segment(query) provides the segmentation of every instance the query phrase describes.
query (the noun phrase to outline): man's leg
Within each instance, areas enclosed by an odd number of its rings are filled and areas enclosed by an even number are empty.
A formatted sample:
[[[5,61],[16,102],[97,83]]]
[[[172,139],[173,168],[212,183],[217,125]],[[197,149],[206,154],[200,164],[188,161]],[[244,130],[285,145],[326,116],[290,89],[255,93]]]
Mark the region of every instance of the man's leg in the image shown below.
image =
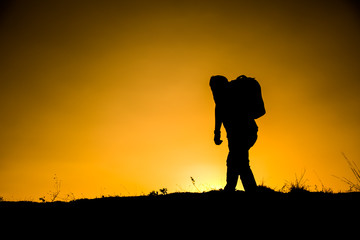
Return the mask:
[[[249,156],[249,150],[255,143],[257,139],[257,135],[258,134],[254,133],[253,134],[249,134],[246,141],[247,149],[243,149],[243,154],[240,160],[241,164],[239,171],[240,177],[244,188],[246,192],[255,192],[257,188],[256,182],[252,171],[249,164],[250,163]]]
[[[236,171],[232,168],[228,166],[227,169],[227,177],[226,179],[227,183],[224,189],[224,190],[228,192],[234,192],[237,184],[238,178],[239,176],[237,171]]]
[[[244,188],[246,192],[255,192],[257,188],[256,182],[254,176],[250,167],[249,164],[244,164],[241,169],[240,172],[240,177]]]
[[[228,135],[228,145],[229,151],[227,159],[227,180],[226,178],[227,183],[224,189],[226,191],[235,191],[239,176],[239,158],[238,149],[239,143],[237,139],[232,137],[230,139]]]
[[[236,168],[236,157],[230,147],[231,145],[229,140],[229,153],[227,159],[227,174],[226,179],[227,183],[224,189],[226,191],[230,191],[228,192],[235,191],[235,190],[238,180],[239,175],[238,168]]]
[[[257,139],[257,135],[255,131],[255,133],[246,135],[234,135],[238,137],[228,138],[229,153],[227,161],[227,184],[224,190],[229,189],[235,189],[238,179],[239,174],[244,188],[246,192],[252,192],[256,191],[257,185],[253,174],[249,164],[249,150],[255,143]]]

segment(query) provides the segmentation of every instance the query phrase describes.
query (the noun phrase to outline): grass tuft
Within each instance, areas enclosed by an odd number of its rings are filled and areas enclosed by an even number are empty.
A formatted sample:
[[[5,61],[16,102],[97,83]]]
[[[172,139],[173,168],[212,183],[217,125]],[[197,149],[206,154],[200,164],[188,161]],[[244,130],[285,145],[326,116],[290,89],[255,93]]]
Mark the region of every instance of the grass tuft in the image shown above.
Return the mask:
[[[344,153],[342,153],[343,156],[347,162],[348,165],[353,173],[353,174],[355,177],[356,181],[351,181],[350,179],[343,177],[341,178],[337,177],[341,180],[347,184],[348,184],[349,188],[349,192],[356,191],[356,192],[360,192],[360,170],[359,168],[354,161],[350,161]]]
[[[306,179],[304,178],[306,171],[305,169],[302,174],[298,177],[295,173],[295,180],[290,182],[286,181],[284,185],[281,189],[280,191],[284,192],[293,193],[305,193],[310,192],[310,186],[308,185],[307,184],[308,179]]]

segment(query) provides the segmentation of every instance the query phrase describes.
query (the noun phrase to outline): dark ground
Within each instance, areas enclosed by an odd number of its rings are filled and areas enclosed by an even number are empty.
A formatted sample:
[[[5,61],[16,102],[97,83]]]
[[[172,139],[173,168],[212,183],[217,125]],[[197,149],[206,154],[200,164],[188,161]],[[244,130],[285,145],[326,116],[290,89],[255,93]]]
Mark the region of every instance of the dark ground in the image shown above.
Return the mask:
[[[236,235],[239,239],[244,233],[270,237],[282,236],[288,238],[312,236],[324,238],[336,234],[348,234],[352,236],[357,234],[359,214],[360,193],[326,193],[312,192],[286,193],[267,191],[251,194],[240,191],[230,194],[219,191],[211,191],[203,193],[173,193],[164,195],[127,197],[108,197],[93,199],[81,199],[69,202],[50,202],[46,203],[26,202],[0,202],[0,214],[2,222],[0,226],[3,230],[16,229],[10,233],[15,237],[14,233],[34,232],[36,237],[47,232],[55,235],[46,236],[46,238],[61,237],[68,238],[79,237],[83,239],[94,234],[104,239],[113,238],[115,233],[118,238],[145,238],[162,236],[166,238],[171,234],[171,238],[207,238],[207,237],[224,239]]]
[[[319,210],[326,210],[330,205],[334,210],[357,209],[360,207],[360,192],[340,193],[307,192],[291,193],[284,193],[272,191],[267,191],[256,193],[246,193],[242,191],[237,191],[233,193],[226,193],[222,191],[211,191],[202,193],[173,193],[164,195],[146,196],[122,197],[107,197],[92,199],[80,199],[68,202],[59,201],[42,203],[22,201],[16,202],[10,202],[4,201],[0,202],[0,211],[10,210],[39,211],[55,211],[60,210],[69,211],[86,210],[99,211],[111,209],[112,211],[135,212],[157,214],[165,214],[169,211],[173,212],[180,211],[207,211],[209,206],[213,210],[219,210],[219,211],[235,209],[241,210],[248,210],[253,207],[253,211],[266,210],[272,210],[282,212],[287,208],[293,211],[309,208],[316,208]]]

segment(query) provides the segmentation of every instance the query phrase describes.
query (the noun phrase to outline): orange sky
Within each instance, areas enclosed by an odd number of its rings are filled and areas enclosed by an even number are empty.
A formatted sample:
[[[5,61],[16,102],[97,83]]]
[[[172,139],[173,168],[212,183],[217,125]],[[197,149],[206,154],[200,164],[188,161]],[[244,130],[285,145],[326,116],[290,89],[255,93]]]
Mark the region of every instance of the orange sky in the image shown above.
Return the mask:
[[[54,176],[61,180],[61,199],[71,192],[77,197],[98,197],[102,195],[135,195],[166,187],[169,192],[194,190],[189,177],[195,178],[198,187],[203,190],[224,187],[225,181],[227,142],[217,147],[213,142],[214,118],[214,105],[208,82],[211,75],[222,74],[232,80],[242,74],[254,77],[261,83],[267,114],[258,120],[260,138],[250,152],[251,164],[256,180],[278,189],[306,169],[307,184],[331,187],[336,191],[348,189],[347,185],[333,176],[354,178],[341,152],[360,165],[360,93],[360,24],[359,5],[351,1],[190,1],[56,1],[2,1],[0,8],[0,196],[10,200],[36,200],[53,190]]]

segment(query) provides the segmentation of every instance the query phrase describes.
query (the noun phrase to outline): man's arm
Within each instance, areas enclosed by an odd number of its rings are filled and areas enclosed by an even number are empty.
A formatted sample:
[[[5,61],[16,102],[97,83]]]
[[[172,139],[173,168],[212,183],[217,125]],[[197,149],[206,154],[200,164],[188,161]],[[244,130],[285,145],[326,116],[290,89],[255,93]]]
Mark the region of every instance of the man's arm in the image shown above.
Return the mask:
[[[215,107],[215,126],[214,137],[214,141],[216,145],[220,145],[223,141],[219,138],[221,138],[221,131],[220,131],[222,123],[222,115],[221,110],[217,104]]]

